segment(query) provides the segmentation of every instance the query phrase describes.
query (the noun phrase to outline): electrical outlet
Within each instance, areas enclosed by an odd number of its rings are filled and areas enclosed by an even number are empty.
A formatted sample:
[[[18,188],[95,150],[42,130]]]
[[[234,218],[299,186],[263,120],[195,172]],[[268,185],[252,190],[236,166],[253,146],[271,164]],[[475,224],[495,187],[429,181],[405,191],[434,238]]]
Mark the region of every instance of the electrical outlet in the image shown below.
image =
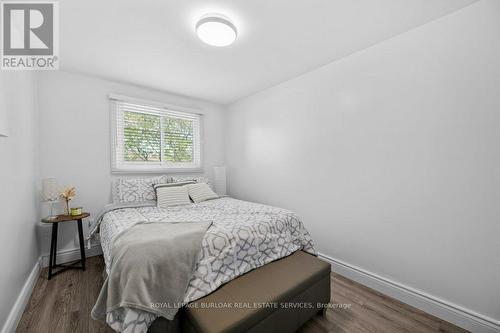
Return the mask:
[[[94,220],[90,218],[88,219],[87,220],[87,230],[89,234],[90,232],[93,228],[94,224]]]

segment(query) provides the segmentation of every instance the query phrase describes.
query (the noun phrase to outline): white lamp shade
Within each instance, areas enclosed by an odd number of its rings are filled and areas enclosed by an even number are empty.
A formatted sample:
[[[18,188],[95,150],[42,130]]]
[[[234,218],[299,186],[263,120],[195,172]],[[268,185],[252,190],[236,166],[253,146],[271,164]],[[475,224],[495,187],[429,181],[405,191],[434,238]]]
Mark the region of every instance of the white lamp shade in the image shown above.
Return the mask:
[[[58,185],[57,180],[53,178],[42,179],[42,201],[55,201],[59,200],[60,189]]]
[[[226,167],[224,166],[218,166],[214,167],[214,184],[215,190],[218,195],[226,195]]]

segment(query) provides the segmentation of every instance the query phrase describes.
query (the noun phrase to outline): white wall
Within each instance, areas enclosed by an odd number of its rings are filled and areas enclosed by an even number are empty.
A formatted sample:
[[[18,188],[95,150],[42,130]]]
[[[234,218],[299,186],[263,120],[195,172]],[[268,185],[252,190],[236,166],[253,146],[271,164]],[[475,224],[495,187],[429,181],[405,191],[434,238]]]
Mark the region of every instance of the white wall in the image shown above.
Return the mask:
[[[111,185],[110,161],[109,104],[108,95],[112,93],[200,109],[204,114],[204,136],[205,140],[203,162],[206,173],[211,176],[212,166],[224,164],[224,130],[223,108],[218,105],[161,92],[104,80],[93,77],[59,71],[41,73],[39,83],[40,133],[41,177],[55,177],[63,185],[76,185],[77,197],[70,203],[74,206],[79,205],[94,215],[106,204],[110,202]],[[78,248],[75,224],[62,225],[58,246],[59,251]],[[49,239],[47,229],[43,242],[43,253],[48,253]],[[87,222],[83,230],[87,230]]]
[[[35,96],[35,81],[33,73],[0,71],[0,105],[6,108],[9,122],[9,137],[0,137],[0,223],[2,230],[0,234],[1,249],[0,254],[0,330],[5,322],[23,286],[38,260],[38,247],[36,233],[36,225],[39,218],[36,185],[38,171],[36,166],[38,162],[37,127],[37,114],[34,100]]]
[[[241,198],[285,207],[300,213],[320,252],[490,317],[500,321],[500,222],[500,1],[483,0],[457,12],[294,79],[237,102],[229,107],[227,123],[227,157],[229,194]]]

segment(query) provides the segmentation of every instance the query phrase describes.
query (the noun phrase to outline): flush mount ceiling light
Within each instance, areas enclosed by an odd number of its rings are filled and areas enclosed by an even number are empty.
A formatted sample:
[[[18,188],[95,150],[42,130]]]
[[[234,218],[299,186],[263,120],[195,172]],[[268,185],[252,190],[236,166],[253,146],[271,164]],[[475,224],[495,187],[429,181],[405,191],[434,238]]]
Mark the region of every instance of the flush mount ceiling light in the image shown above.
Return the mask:
[[[196,26],[196,33],[200,40],[210,45],[219,47],[231,45],[236,39],[237,35],[237,30],[235,25],[227,18],[222,15],[218,14],[212,14],[203,16],[197,23]]]

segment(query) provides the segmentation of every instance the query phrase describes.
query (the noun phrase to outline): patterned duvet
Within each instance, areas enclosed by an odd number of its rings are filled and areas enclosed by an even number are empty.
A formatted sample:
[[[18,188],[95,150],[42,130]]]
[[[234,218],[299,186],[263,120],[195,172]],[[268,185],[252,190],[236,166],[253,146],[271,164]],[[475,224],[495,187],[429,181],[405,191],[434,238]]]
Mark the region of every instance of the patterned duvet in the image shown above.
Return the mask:
[[[288,255],[300,249],[316,255],[311,238],[297,215],[288,210],[229,198],[221,198],[205,202],[163,209],[155,207],[132,207],[113,210],[103,215],[100,227],[101,243],[107,270],[109,274],[111,260],[110,256],[112,243],[117,236],[139,222],[160,222],[164,223],[180,221],[213,221],[212,225],[204,236],[201,254],[190,282],[184,299],[185,303],[198,299],[210,293],[223,284],[251,270]],[[156,315],[140,310],[129,308],[121,308],[107,314],[107,322],[113,329],[126,333],[146,332],[150,324],[156,319]]]

